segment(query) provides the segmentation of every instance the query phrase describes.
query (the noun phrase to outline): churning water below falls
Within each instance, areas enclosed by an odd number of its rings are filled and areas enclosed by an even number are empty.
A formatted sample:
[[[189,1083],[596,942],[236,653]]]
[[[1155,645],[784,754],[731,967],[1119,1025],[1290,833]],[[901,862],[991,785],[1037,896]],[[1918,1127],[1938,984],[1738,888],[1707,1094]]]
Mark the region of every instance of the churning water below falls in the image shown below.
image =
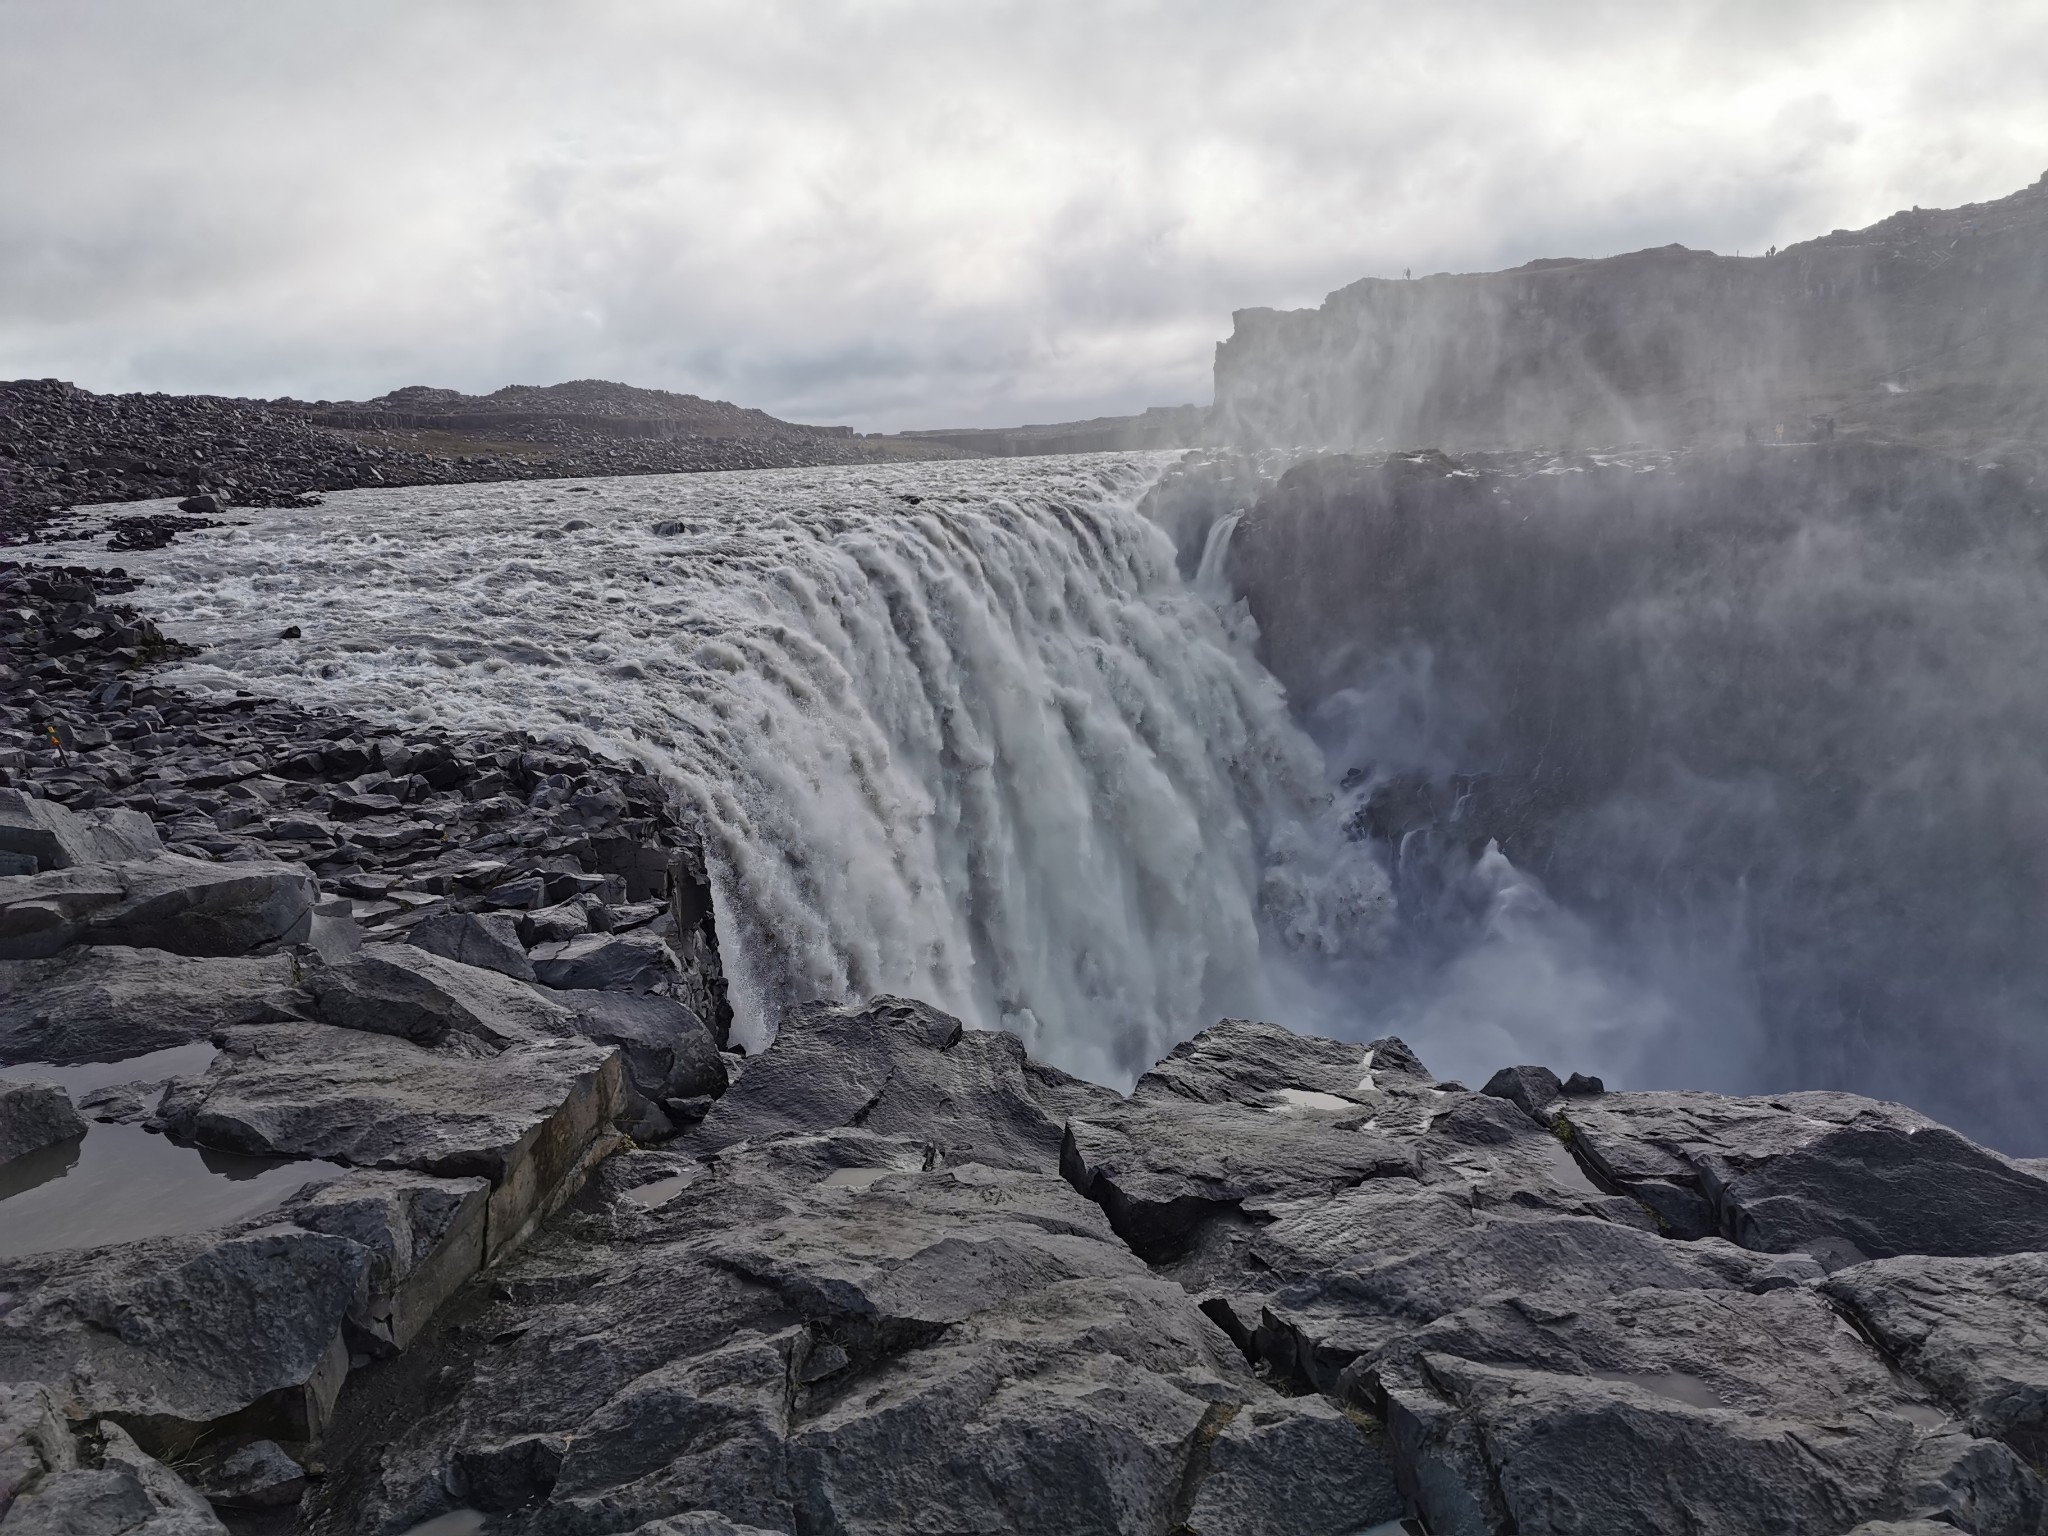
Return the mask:
[[[664,772],[700,811],[739,1039],[758,1048],[787,1002],[892,992],[923,997],[981,1026],[1014,1029],[1034,1053],[1078,1074],[1123,1086],[1175,1043],[1222,1016],[1248,1014],[1358,1036],[1381,1022],[1310,973],[1376,952],[1394,916],[1388,881],[1365,847],[1340,835],[1317,749],[1290,719],[1282,692],[1251,655],[1246,620],[1200,581],[1183,583],[1170,540],[1136,506],[1170,456],[1130,455],[365,491],[334,494],[317,511],[273,511],[126,561],[149,578],[148,608],[208,654],[176,675],[190,685],[250,687],[390,719],[565,735]]]

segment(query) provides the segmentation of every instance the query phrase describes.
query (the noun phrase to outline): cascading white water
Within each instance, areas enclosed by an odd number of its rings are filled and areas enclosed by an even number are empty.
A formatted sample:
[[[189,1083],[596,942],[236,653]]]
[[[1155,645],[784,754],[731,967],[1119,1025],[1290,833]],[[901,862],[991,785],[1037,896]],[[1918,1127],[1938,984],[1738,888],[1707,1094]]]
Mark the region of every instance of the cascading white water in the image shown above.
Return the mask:
[[[137,557],[151,609],[211,650],[185,677],[306,697],[376,716],[568,734],[667,772],[703,815],[719,929],[742,1039],[757,1045],[786,1001],[895,992],[922,996],[981,1025],[1013,1027],[1041,1057],[1101,1081],[1126,1083],[1178,1039],[1229,1013],[1269,1011],[1277,948],[1357,952],[1391,919],[1385,879],[1327,828],[1320,760],[1232,619],[1178,577],[1171,543],[1135,509],[1163,459],[1138,456],[672,477],[348,493]]]

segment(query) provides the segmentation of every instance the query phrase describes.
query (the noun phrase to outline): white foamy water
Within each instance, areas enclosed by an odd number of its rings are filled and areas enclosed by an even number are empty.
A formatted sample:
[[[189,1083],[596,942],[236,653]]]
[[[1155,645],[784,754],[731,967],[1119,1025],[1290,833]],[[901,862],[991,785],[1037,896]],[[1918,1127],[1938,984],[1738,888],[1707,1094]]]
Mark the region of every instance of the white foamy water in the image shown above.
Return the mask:
[[[1035,1054],[1098,1080],[1125,1083],[1177,1041],[1225,1014],[1269,1012],[1288,950],[1358,951],[1390,920],[1391,902],[1376,867],[1335,856],[1318,757],[1232,619],[1180,581],[1169,540],[1134,509],[1166,456],[1131,455],[349,492],[306,512],[272,511],[123,561],[150,579],[141,601],[174,632],[211,648],[182,678],[330,703],[371,717],[567,736],[665,772],[702,816],[720,934],[742,1040],[759,1045],[785,1002],[895,992],[921,996],[979,1025],[1015,1028]]]

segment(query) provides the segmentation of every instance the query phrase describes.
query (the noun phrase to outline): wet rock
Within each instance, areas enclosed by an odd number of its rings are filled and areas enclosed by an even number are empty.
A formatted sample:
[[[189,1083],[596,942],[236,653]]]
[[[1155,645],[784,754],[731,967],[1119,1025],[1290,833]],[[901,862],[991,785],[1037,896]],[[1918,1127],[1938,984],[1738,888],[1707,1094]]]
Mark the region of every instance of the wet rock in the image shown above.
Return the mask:
[[[463,964],[490,970],[527,982],[536,980],[535,970],[520,941],[518,921],[507,913],[462,913],[431,917],[413,926],[407,933],[408,943]]]
[[[928,1136],[949,1159],[1047,1171],[1058,1167],[1062,1123],[1073,1112],[1117,1102],[1114,1093],[1029,1061],[1015,1037],[1002,1032],[966,1031],[958,1020],[920,1002],[883,996],[862,1007],[837,1008],[819,1005],[797,1009],[785,1018],[774,1044],[722,1097],[691,1138],[692,1148],[709,1152],[741,1141],[855,1125],[890,1134]]]
[[[487,1057],[431,1051],[396,1037],[318,1024],[232,1028],[218,1036],[221,1051],[203,1077],[174,1084],[158,1109],[159,1119],[174,1136],[204,1145],[256,1155],[319,1158],[356,1167],[407,1168],[442,1176],[481,1176],[491,1181],[485,1253],[492,1257],[522,1242],[533,1224],[579,1188],[590,1156],[609,1148],[609,1127],[624,1106],[619,1052],[578,1039],[535,1041]]]
[[[574,1013],[577,1032],[587,1039],[621,1049],[628,1075],[637,1090],[649,1100],[690,1099],[723,1094],[729,1078],[715,1041],[693,1011],[669,998],[650,994],[571,990],[557,995]]]
[[[47,959],[0,963],[0,1062],[72,1062],[121,1059],[205,1039],[217,1030],[240,1024],[276,1022],[296,1016],[293,963],[288,955],[245,958],[201,958],[118,945],[73,947]]]
[[[307,981],[317,1018],[344,1028],[396,1035],[426,1045],[440,1044],[451,1035],[465,1036],[492,1047],[574,1035],[572,1011],[531,987],[498,972],[453,960],[422,946],[381,944],[366,947],[340,963],[309,970]]]
[[[672,981],[676,970],[675,958],[659,936],[638,931],[620,934],[593,933],[558,944],[542,944],[530,953],[536,977],[545,985],[562,989],[649,992]]]
[[[71,867],[44,874],[0,879],[0,959],[41,959],[74,942],[127,945],[204,956],[243,955],[267,945],[302,942],[310,928],[316,884],[305,868],[258,859],[224,866],[167,853],[145,861]]]
[[[1894,1257],[1838,1270],[1821,1289],[1845,1308],[1888,1355],[1976,1433],[2000,1438],[2036,1467],[2048,1466],[2048,1252],[1983,1258]]]
[[[86,1127],[63,1088],[53,1083],[0,1079],[0,1165],[73,1137],[85,1135]]]

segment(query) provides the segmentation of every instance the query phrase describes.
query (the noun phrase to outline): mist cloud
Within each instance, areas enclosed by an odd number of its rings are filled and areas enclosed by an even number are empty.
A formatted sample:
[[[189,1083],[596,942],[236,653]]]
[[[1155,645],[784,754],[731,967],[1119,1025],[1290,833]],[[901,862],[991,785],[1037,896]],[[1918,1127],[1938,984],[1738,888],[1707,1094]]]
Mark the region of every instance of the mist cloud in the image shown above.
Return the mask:
[[[734,398],[790,416],[874,428],[1043,419],[1208,397],[1210,353],[1236,306],[1301,306],[1364,274],[1495,267],[1546,254],[1599,255],[1669,241],[1755,250],[1893,211],[2004,195],[2048,167],[2048,25],[2033,8],[1991,4],[1264,4],[914,0],[646,4],[359,0],[345,9],[256,0],[0,0],[0,376],[57,375],[91,386],[345,398],[419,381],[476,389],[592,374]]]

